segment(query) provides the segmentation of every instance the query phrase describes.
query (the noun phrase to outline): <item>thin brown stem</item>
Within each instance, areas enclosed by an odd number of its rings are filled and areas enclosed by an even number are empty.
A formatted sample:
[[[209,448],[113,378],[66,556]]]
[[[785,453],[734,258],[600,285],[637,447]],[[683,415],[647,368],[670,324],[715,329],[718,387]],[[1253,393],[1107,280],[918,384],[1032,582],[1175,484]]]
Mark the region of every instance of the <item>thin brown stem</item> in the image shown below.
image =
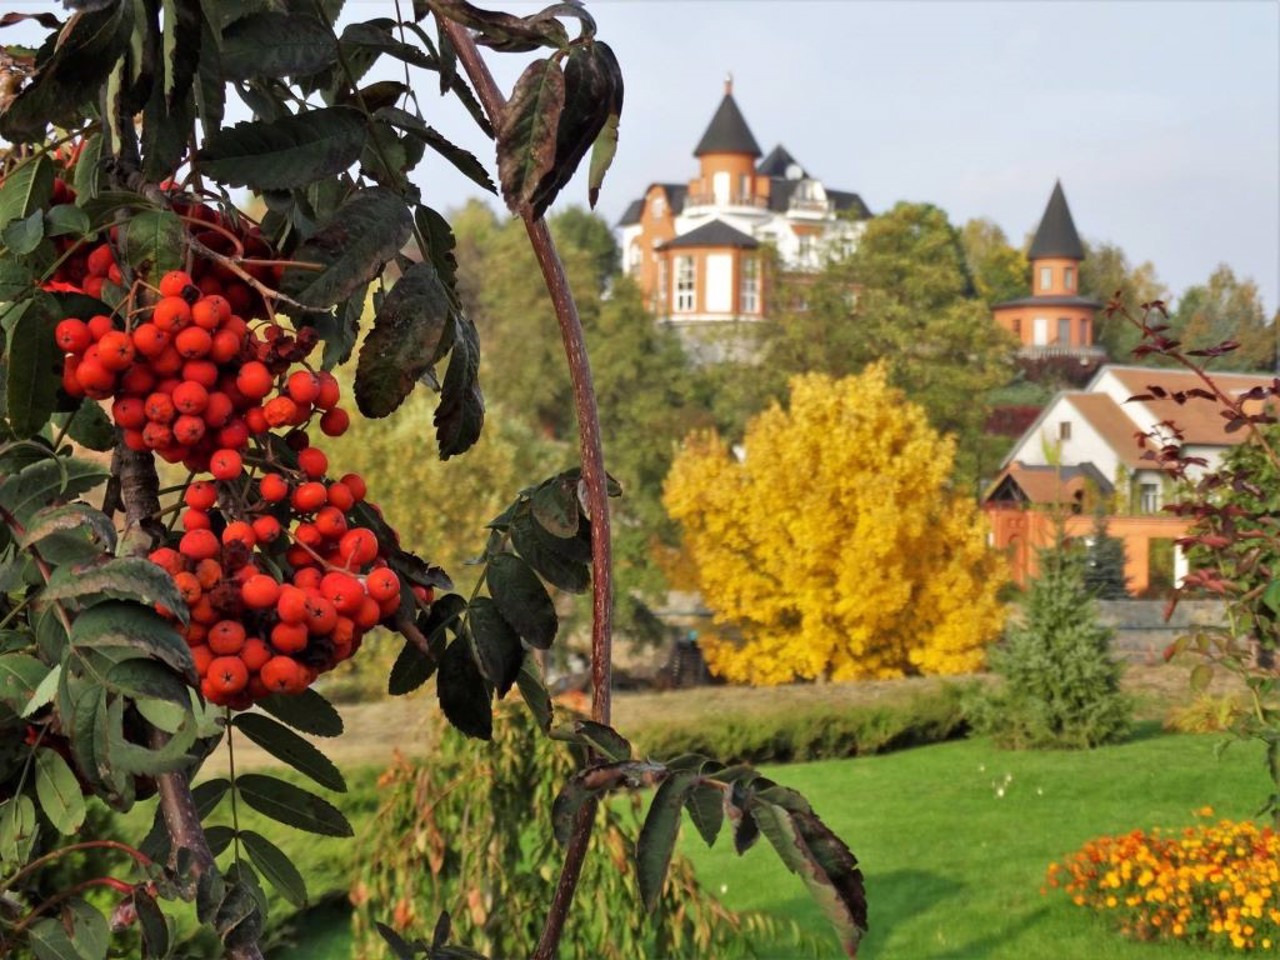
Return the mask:
[[[545,221],[525,219],[525,226],[555,310],[568,363],[578,427],[583,480],[587,490],[586,503],[592,522],[593,623],[592,632],[592,719],[607,726],[611,713],[611,669],[612,573],[610,519],[600,426],[591,370],[581,320],[562,264]],[[557,954],[565,922],[571,908],[591,834],[596,806],[595,802],[586,803],[575,818],[562,869],[542,934],[533,954],[533,960],[550,960]],[[498,128],[505,101],[468,30],[444,17],[437,16],[442,30],[447,34],[494,128]]]

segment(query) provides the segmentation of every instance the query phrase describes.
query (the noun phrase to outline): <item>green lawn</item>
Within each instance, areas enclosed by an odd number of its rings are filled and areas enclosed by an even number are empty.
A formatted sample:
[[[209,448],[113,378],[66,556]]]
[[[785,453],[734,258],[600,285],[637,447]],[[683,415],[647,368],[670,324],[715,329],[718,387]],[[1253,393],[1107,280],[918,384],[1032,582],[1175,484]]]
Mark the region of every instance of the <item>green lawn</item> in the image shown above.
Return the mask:
[[[1246,818],[1267,792],[1260,747],[1235,745],[1218,760],[1213,757],[1217,737],[1165,736],[1150,728],[1130,743],[1086,753],[1007,753],[981,740],[956,742],[874,757],[777,767],[769,775],[805,794],[825,821],[853,846],[866,876],[872,929],[861,953],[862,960],[997,960],[1135,960],[1202,955],[1201,950],[1125,942],[1097,918],[1070,904],[1062,894],[1040,895],[1045,867],[1093,836],[1158,825],[1175,827],[1195,822],[1191,810],[1211,803],[1222,817]],[[808,931],[825,932],[825,924],[797,879],[786,873],[764,841],[740,860],[725,843],[709,851],[686,824],[681,843],[707,885],[732,908],[765,910],[795,919]],[[301,927],[315,932],[281,955],[332,958],[349,957],[349,935],[330,915],[323,924],[303,920]],[[787,955],[764,944],[760,955],[771,958]],[[822,955],[837,955],[834,938]]]
[[[797,765],[770,772],[777,780],[802,791],[825,820],[857,853],[866,877],[871,929],[860,956],[864,960],[957,960],[1051,958],[1058,960],[1120,960],[1199,955],[1203,951],[1123,941],[1100,919],[1071,904],[1061,893],[1040,894],[1046,864],[1073,851],[1091,836],[1156,825],[1181,826],[1194,822],[1192,810],[1208,802],[1224,817],[1247,818],[1267,792],[1260,747],[1235,745],[1218,761],[1213,756],[1217,737],[1153,736],[1088,753],[1012,753],[996,750],[983,740],[957,742],[864,759]],[[754,849],[740,862],[729,849],[708,850],[687,830],[681,843],[698,865],[700,877],[731,907],[783,913],[813,930],[823,922],[795,878],[788,876],[769,850]],[[1010,777],[1002,797],[996,791]]]

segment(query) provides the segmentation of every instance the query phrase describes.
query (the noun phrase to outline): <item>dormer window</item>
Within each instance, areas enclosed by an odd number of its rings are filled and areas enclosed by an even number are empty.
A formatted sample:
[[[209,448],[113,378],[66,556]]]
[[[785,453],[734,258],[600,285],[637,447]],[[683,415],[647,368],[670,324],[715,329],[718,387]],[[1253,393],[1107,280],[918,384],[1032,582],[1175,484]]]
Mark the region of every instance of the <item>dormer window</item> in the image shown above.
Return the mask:
[[[653,217],[660,218],[664,216],[666,211],[666,207],[665,198],[660,194],[654,197],[650,204],[650,212]]]

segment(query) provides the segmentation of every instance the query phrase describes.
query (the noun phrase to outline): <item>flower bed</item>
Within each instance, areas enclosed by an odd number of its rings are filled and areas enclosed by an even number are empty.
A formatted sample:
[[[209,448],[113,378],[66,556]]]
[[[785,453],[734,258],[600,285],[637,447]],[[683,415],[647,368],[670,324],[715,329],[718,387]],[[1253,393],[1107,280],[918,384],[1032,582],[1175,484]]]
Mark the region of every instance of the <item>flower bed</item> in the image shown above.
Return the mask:
[[[1124,932],[1139,939],[1179,939],[1239,950],[1269,950],[1280,945],[1280,836],[1271,826],[1225,820],[1172,832],[1135,830],[1123,836],[1094,838],[1064,862],[1049,865],[1048,884],[1065,890],[1077,905],[1112,914]],[[1198,811],[1200,817],[1213,817],[1211,807]]]

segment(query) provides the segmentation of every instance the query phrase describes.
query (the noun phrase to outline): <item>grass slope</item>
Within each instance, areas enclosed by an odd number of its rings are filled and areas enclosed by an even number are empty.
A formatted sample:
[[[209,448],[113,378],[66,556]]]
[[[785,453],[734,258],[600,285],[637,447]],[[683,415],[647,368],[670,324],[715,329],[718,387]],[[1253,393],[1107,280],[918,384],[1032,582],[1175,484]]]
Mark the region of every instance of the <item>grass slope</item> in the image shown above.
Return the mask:
[[[1073,906],[1062,893],[1039,894],[1046,866],[1096,835],[1152,826],[1180,827],[1194,822],[1193,809],[1211,803],[1220,817],[1249,818],[1267,793],[1260,747],[1235,745],[1218,760],[1213,756],[1218,737],[1161,736],[1149,728],[1139,738],[1121,745],[1082,753],[1008,753],[980,740],[956,742],[881,756],[775,768],[769,775],[805,794],[821,817],[855,849],[866,877],[871,927],[859,960],[1138,960],[1200,956],[1204,952],[1181,946],[1132,943],[1122,939],[1100,918]],[[785,914],[815,932],[825,923],[796,878],[789,876],[763,841],[739,861],[727,845],[709,851],[689,828],[680,841],[697,865],[700,877],[729,907]],[[772,958],[787,955],[763,945],[761,955]],[[839,955],[834,938],[829,938],[829,956]]]

